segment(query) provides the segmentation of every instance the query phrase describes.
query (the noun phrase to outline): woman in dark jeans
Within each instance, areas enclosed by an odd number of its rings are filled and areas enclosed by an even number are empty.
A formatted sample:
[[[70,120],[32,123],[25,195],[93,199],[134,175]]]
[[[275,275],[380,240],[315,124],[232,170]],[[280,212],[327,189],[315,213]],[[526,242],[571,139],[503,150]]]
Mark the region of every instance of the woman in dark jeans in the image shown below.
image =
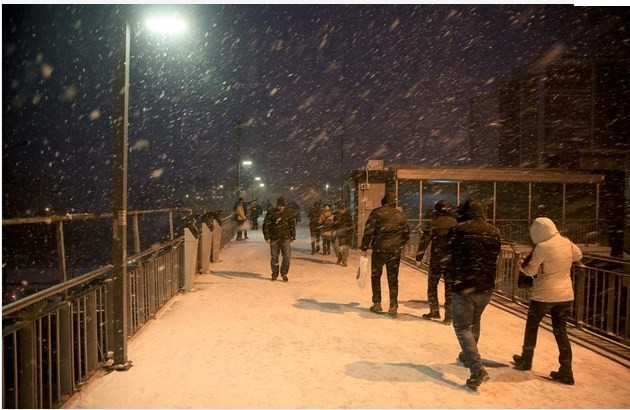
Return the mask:
[[[537,335],[540,322],[546,314],[551,313],[553,333],[558,346],[560,367],[558,371],[551,371],[550,377],[559,382],[571,385],[575,384],[572,369],[572,351],[566,329],[566,325],[573,303],[574,296],[571,275],[571,267],[572,263],[581,259],[582,253],[579,248],[568,239],[560,235],[554,223],[548,218],[536,218],[530,228],[530,237],[535,246],[531,254],[520,268],[523,273],[534,278],[534,284],[530,291],[530,301],[521,355],[513,355],[516,370],[530,370],[532,366],[533,355],[537,340]]]

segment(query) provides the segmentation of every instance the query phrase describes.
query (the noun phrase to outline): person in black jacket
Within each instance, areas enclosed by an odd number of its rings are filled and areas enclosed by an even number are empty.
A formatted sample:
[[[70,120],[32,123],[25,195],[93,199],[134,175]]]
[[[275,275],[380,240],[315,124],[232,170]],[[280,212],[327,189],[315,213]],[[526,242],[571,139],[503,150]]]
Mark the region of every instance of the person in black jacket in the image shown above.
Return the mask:
[[[263,233],[265,241],[270,243],[271,263],[271,281],[276,280],[280,273],[284,282],[288,281],[288,273],[290,265],[291,251],[291,244],[296,238],[295,216],[290,210],[286,208],[286,203],[283,197],[277,198],[277,206],[269,210],[266,215],[263,222]],[[279,267],[279,254],[282,253],[282,263]]]
[[[334,239],[333,246],[337,259],[337,264],[346,267],[349,253],[349,248],[353,231],[353,219],[349,212],[347,212],[346,206],[341,202],[337,204],[337,208],[333,218],[333,235]]]
[[[406,218],[402,212],[396,208],[396,196],[392,193],[386,193],[381,202],[382,206],[373,210],[368,217],[361,244],[362,255],[367,257],[367,251],[371,244],[372,250],[371,267],[372,305],[369,310],[377,313],[382,312],[381,299],[381,280],[383,265],[386,265],[390,305],[388,314],[397,317],[398,299],[398,275],[402,249],[409,239],[409,229]]]
[[[438,295],[438,287],[441,276],[444,280],[445,288],[445,300],[444,304],[445,312],[444,324],[450,324],[452,320],[452,314],[451,310],[452,302],[452,279],[449,273],[451,261],[450,251],[448,246],[449,232],[450,228],[457,224],[457,222],[451,205],[448,201],[440,200],[434,205],[434,218],[424,230],[418,246],[416,257],[416,261],[421,262],[430,243],[431,247],[427,294],[429,304],[430,312],[422,315],[426,319],[440,319]]]
[[[319,219],[322,213],[320,202],[316,201],[313,206],[308,213],[311,244],[312,251],[311,254],[312,256],[320,251],[321,235],[321,228],[319,223]]]
[[[497,260],[501,247],[501,240],[499,230],[485,220],[485,215],[482,202],[467,200],[458,210],[460,223],[452,227],[450,231],[451,271],[453,278],[453,326],[462,351],[458,357],[471,372],[470,378],[465,383],[470,388],[476,390],[480,384],[488,380],[489,376],[481,360],[477,345],[480,335],[480,322],[483,311],[490,302],[495,285]]]

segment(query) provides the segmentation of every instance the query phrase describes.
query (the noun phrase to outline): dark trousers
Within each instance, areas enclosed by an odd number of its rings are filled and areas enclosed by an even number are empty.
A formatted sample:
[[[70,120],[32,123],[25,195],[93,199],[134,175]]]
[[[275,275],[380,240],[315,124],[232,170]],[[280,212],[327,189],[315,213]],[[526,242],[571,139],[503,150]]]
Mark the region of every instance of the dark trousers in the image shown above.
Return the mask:
[[[557,343],[559,354],[560,372],[572,374],[572,350],[566,329],[566,325],[573,303],[572,301],[555,303],[548,303],[530,300],[525,330],[523,346],[523,355],[532,357],[537,341],[537,336],[539,325],[545,315],[550,313],[552,321],[553,334]]]
[[[386,268],[389,294],[390,308],[398,306],[398,280],[399,266],[401,258],[401,252],[391,253],[375,251],[372,253],[371,264],[371,274],[372,298],[373,303],[381,303],[381,278],[384,264]]]
[[[321,237],[322,241],[322,253],[325,254],[330,254],[331,242],[331,236],[323,236]]]
[[[270,248],[271,260],[270,262],[272,274],[272,278],[277,278],[279,273],[283,276],[287,276],[289,269],[290,265],[291,253],[291,241],[288,239],[283,239],[281,240],[271,240],[270,244]],[[282,262],[280,266],[279,262],[279,257],[282,253]]]
[[[428,281],[428,286],[427,293],[430,310],[432,312],[439,313],[438,288],[440,278],[444,277],[445,291],[445,301],[444,305],[446,318],[451,318],[452,306],[452,281],[447,273],[448,271],[448,267],[437,264],[430,266]]]
[[[316,227],[310,227],[310,235],[312,251],[314,253],[318,251],[320,247],[321,239],[321,232],[320,228]]]

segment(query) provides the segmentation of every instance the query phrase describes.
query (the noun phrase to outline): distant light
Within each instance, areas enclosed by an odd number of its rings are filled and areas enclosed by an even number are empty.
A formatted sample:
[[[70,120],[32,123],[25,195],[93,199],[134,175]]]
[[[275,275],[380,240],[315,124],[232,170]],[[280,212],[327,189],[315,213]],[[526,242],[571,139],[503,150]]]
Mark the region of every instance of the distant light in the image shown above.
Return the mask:
[[[259,186],[259,187],[263,187],[266,185],[264,183],[260,183]]]
[[[260,181],[261,179],[261,177],[256,177],[254,178],[256,181]]]
[[[186,23],[182,19],[174,17],[154,17],[148,19],[146,23],[149,30],[161,33],[168,34],[174,34],[184,32],[187,28]]]
[[[246,161],[242,161],[242,165],[252,165],[252,161],[248,160],[244,160]]]

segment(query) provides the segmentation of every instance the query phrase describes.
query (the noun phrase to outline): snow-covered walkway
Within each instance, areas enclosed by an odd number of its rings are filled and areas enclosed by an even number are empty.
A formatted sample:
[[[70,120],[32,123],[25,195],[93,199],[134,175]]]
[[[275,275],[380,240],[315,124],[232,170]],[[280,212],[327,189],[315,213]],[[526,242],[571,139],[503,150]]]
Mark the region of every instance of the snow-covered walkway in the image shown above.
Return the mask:
[[[557,368],[557,350],[552,333],[541,328],[532,372],[518,372],[510,366],[511,355],[520,351],[524,326],[524,320],[491,305],[483,315],[480,348],[491,378],[475,393],[462,387],[470,372],[455,360],[459,347],[452,327],[422,319],[421,314],[427,311],[425,274],[403,263],[400,273],[399,318],[370,313],[371,293],[369,283],[361,290],[354,281],[360,252],[352,250],[348,267],[337,266],[333,255],[311,255],[307,227],[299,226],[298,240],[294,242],[289,282],[270,281],[269,251],[260,231],[249,231],[250,240],[229,243],[221,254],[222,261],[211,266],[213,273],[196,276],[196,291],[177,296],[129,342],[128,357],[134,364],[127,372],[98,373],[86,386],[65,404],[66,408],[630,408],[630,370],[580,346],[573,345],[576,386],[566,386],[542,378]],[[387,284],[383,275],[384,307],[387,308]]]

